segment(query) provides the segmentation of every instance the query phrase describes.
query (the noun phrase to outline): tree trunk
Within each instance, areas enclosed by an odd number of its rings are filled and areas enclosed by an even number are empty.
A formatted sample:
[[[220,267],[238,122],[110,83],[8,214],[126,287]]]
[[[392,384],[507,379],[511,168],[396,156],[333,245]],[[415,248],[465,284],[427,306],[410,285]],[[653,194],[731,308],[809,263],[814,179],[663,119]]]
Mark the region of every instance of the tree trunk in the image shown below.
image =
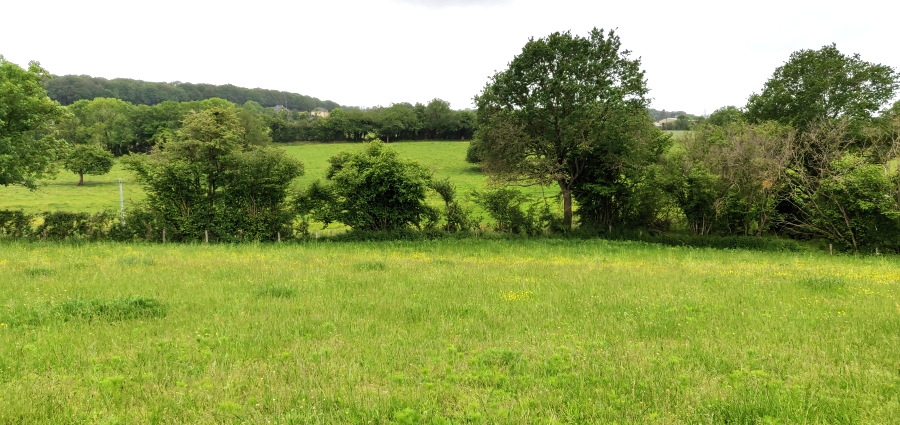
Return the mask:
[[[78,186],[83,186],[84,182],[84,177],[83,179],[84,173],[80,171],[79,172],[79,181],[77,185]]]
[[[558,182],[563,196],[563,206],[564,212],[563,223],[563,227],[568,230],[572,230],[572,207],[571,190],[562,183],[564,182]]]

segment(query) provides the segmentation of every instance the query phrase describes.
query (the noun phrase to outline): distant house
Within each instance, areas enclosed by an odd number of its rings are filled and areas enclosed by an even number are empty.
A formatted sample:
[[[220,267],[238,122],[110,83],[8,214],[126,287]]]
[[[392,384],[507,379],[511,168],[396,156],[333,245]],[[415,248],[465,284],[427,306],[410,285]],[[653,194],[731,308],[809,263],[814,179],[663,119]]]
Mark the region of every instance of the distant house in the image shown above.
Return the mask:
[[[311,116],[314,116],[322,118],[328,118],[330,114],[329,111],[321,107],[318,107],[311,111]]]
[[[672,124],[673,126],[676,121],[677,123],[677,118],[665,118],[654,123],[654,125],[658,127],[662,127],[667,124]]]
[[[290,112],[290,111],[286,106],[282,105],[276,105],[274,108],[274,112],[277,113],[281,112],[282,111]]]

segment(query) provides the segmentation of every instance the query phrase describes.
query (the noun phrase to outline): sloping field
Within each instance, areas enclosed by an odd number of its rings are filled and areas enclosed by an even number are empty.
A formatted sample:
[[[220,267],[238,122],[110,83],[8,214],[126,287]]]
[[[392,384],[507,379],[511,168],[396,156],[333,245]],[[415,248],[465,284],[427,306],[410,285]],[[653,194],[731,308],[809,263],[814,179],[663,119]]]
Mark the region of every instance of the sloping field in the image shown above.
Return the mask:
[[[0,209],[22,210],[32,213],[59,210],[77,212],[119,211],[118,179],[123,178],[126,208],[144,198],[144,193],[131,174],[117,163],[109,174],[101,176],[85,176],[85,185],[81,187],[74,186],[78,180],[76,175],[63,171],[55,178],[35,192],[19,187],[0,187]],[[488,178],[475,166],[464,161],[468,142],[400,142],[388,144],[403,157],[419,161],[434,172],[435,178],[450,178],[458,187],[460,196],[465,196],[473,190],[483,190]],[[363,144],[331,143],[327,144],[305,144],[282,146],[290,154],[303,162],[306,172],[296,183],[297,187],[305,187],[316,178],[324,180],[329,158],[341,151],[362,149]],[[536,197],[547,196],[552,204],[559,188],[530,187],[522,190]],[[435,194],[434,204],[439,200]]]
[[[637,424],[726,423],[895,423],[900,414],[900,259],[879,257],[856,258],[813,254],[777,254],[673,248],[635,243],[552,240],[497,241],[470,239],[419,243],[347,243],[246,245],[242,246],[0,243],[0,423],[42,424],[111,423],[633,423]]]

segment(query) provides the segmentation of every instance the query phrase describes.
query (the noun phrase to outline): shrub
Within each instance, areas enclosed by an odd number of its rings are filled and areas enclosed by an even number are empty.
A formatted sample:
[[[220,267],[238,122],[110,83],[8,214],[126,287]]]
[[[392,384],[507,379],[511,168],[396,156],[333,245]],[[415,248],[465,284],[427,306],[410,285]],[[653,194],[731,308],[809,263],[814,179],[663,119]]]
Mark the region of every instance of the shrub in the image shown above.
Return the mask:
[[[437,221],[437,212],[425,204],[426,191],[431,178],[428,170],[418,162],[400,159],[396,151],[385,146],[381,141],[376,139],[358,153],[343,152],[329,159],[330,166],[327,172],[328,187],[320,187],[319,191],[323,196],[320,211],[328,211],[336,219],[354,229],[386,231],[400,229],[411,225],[421,229],[423,223]]]
[[[484,208],[491,218],[495,220],[495,230],[514,234],[537,235],[543,230],[559,223],[558,219],[554,217],[545,203],[539,201],[528,204],[529,198],[516,189],[503,188],[484,192],[474,192],[475,202]]]
[[[865,157],[855,154],[846,154],[833,161],[816,176],[801,170],[791,171],[790,176],[794,185],[790,200],[792,206],[796,207],[795,213],[787,217],[785,221],[793,231],[811,236],[822,237],[842,248],[855,251],[900,252],[900,206],[892,195],[893,185],[890,174],[885,173],[884,166],[869,163]]]
[[[101,212],[96,214],[57,211],[42,213],[43,222],[35,230],[36,235],[41,238],[53,240],[101,240],[106,238],[117,218],[115,214],[107,212]]]
[[[133,156],[124,161],[134,172],[147,193],[147,208],[153,213],[157,227],[164,227],[171,231],[172,240],[203,240],[207,233],[212,240],[261,239],[273,240],[279,232],[288,236],[293,218],[286,207],[287,191],[291,181],[303,174],[303,165],[276,148],[251,146],[234,112],[225,108],[214,108],[187,116],[182,127],[172,140],[166,141],[149,155]]]
[[[444,218],[445,218],[444,230],[454,232],[471,229],[477,227],[477,225],[471,216],[471,211],[462,207],[456,199],[456,186],[449,182],[449,177],[441,180],[435,180],[431,182],[431,188],[437,192],[445,204]]]
[[[33,215],[25,213],[21,211],[0,210],[0,238],[4,238],[19,239],[28,237],[32,235],[32,223],[34,219]]]

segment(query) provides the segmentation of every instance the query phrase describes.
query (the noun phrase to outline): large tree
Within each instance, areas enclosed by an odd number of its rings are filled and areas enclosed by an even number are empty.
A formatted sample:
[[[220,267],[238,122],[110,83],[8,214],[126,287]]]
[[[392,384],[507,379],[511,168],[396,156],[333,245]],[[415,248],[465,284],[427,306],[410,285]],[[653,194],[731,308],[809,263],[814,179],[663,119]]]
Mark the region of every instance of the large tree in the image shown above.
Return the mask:
[[[58,152],[66,145],[54,135],[53,124],[65,115],[65,110],[57,102],[50,99],[41,82],[50,76],[37,62],[31,62],[27,70],[0,57],[0,186],[19,185],[34,189],[38,179],[54,171]]]
[[[833,43],[818,50],[801,50],[793,53],[785,64],[777,68],[772,76],[765,84],[761,92],[750,96],[747,107],[747,117],[753,122],[772,120],[795,127],[802,132],[817,121],[844,118],[849,120],[851,133],[857,131],[864,125],[895,96],[898,88],[898,74],[892,67],[863,61],[857,53],[851,56],[841,53]]]
[[[630,51],[622,50],[620,39],[614,32],[595,28],[585,37],[557,32],[540,39],[530,39],[519,54],[510,62],[507,70],[495,74],[480,94],[476,96],[478,128],[476,142],[485,170],[493,177],[502,181],[529,184],[558,184],[562,194],[564,207],[564,227],[572,228],[572,190],[582,180],[586,170],[593,167],[616,169],[623,163],[622,135],[628,132],[628,122],[647,115],[647,89],[639,59],[629,59]]]

